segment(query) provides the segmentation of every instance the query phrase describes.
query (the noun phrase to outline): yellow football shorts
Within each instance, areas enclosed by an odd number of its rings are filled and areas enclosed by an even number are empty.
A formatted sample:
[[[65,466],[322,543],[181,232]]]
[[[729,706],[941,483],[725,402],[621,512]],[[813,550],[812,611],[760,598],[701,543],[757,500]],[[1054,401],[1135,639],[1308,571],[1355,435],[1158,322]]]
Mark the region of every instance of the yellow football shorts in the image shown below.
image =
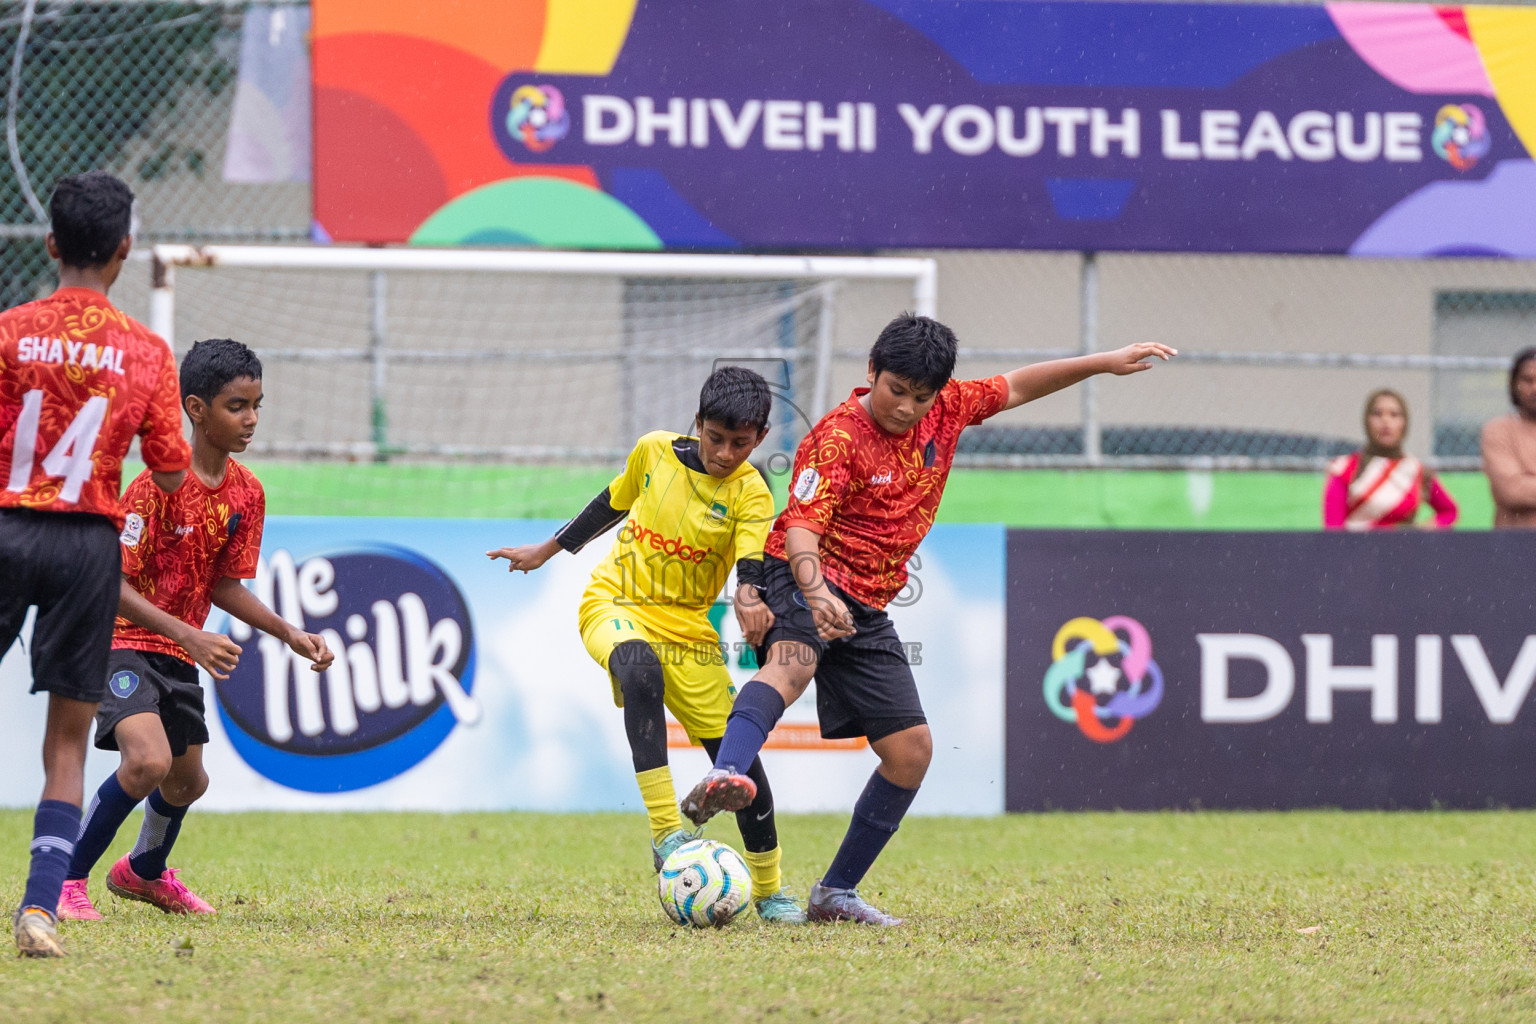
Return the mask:
[[[582,602],[579,624],[584,645],[592,658],[607,670],[610,655],[615,645],[639,639],[651,645],[663,667],[665,705],[687,732],[691,742],[722,737],[736,692],[720,651],[718,636],[711,630],[706,636],[680,637],[657,628],[636,614],[634,605],[622,605],[599,597]],[[609,674],[615,706],[623,707],[623,697],[618,682]]]

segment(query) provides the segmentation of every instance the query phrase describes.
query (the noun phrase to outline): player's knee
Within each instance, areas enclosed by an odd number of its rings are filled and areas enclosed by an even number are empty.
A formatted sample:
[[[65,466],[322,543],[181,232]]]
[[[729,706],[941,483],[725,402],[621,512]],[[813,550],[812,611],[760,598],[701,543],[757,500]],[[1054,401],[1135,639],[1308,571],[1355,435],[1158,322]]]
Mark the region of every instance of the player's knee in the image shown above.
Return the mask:
[[[882,744],[881,756],[891,781],[906,788],[915,788],[921,783],[932,760],[932,738],[928,725],[920,725],[903,731],[890,738],[892,742]]]
[[[209,784],[207,772],[200,767],[194,771],[187,773],[172,771],[160,782],[159,787],[166,800],[175,806],[185,806],[197,801],[206,791]]]
[[[147,794],[157,787],[165,780],[171,769],[171,759],[169,751],[161,752],[156,751],[125,756],[119,770],[120,783],[129,794]]]
[[[787,703],[791,703],[804,693],[813,678],[818,662],[815,650],[808,645],[790,641],[781,641],[773,645],[764,664],[756,674],[756,678],[770,685],[784,697]]]
[[[635,640],[625,642],[614,647],[610,655],[609,664],[610,670],[619,683],[626,704],[659,704],[663,701],[665,689],[662,666],[650,644],[644,641]]]

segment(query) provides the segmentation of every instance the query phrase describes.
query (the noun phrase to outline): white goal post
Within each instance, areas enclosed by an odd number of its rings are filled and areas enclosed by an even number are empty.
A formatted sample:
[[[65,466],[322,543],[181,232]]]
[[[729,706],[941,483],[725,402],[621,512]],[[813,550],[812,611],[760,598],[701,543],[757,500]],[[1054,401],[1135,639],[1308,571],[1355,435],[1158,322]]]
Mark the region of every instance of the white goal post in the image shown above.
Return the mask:
[[[279,437],[274,453],[358,458],[388,452],[429,457],[528,458],[561,457],[555,445],[513,444],[494,438],[466,445],[386,433],[384,425],[396,411],[406,414],[396,373],[412,368],[428,377],[435,367],[509,366],[598,365],[617,367],[621,380],[634,371],[637,348],[643,357],[668,326],[662,317],[628,329],[619,342],[569,342],[559,329],[525,336],[506,326],[506,313],[484,312],[486,322],[500,315],[499,332],[464,330],[476,314],[467,308],[458,330],[445,323],[435,338],[430,315],[415,318],[418,329],[391,336],[390,325],[400,303],[425,304],[454,275],[504,275],[506,281],[543,281],[544,294],[578,305],[585,301],[582,281],[610,280],[633,295],[641,285],[661,290],[699,289],[699,310],[730,302],[707,291],[722,287],[802,289],[795,337],[775,340],[772,326],[740,331],[703,326],[691,306],[673,314],[695,328],[670,354],[679,361],[783,359],[788,351],[800,362],[800,386],[814,416],[830,408],[834,360],[833,296],[857,282],[884,282],[888,299],[890,284],[909,284],[909,308],[922,315],[935,315],[937,263],[928,258],[591,252],[522,250],[157,244],[152,250],[151,328],[176,347],[178,307],[177,268],[279,275],[295,287],[268,286],[264,312],[278,318],[289,307],[324,305],[322,280],[367,276],[368,292],[353,319],[365,323],[343,343],[290,330],[262,341],[262,359],[339,367],[351,363],[358,382],[367,381],[375,428],[373,437]],[[252,321],[250,313],[233,313],[224,333],[243,332]],[[759,298],[755,324],[771,321],[772,311]],[[401,274],[399,291],[385,288],[390,274]],[[387,394],[396,402],[386,416]],[[886,319],[897,310],[881,305]],[[301,286],[321,294],[299,295]]]

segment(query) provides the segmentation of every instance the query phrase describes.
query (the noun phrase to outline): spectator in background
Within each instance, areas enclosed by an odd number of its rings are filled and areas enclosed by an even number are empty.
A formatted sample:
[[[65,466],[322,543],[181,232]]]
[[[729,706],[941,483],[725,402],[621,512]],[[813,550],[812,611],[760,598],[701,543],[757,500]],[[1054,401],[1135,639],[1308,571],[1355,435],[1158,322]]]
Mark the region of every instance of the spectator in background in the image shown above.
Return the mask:
[[[1488,478],[1495,507],[1494,526],[1498,528],[1536,528],[1536,348],[1525,348],[1515,355],[1510,371],[1509,392],[1515,412],[1490,421],[1482,428],[1481,445],[1483,469]]]
[[[1378,389],[1367,397],[1364,420],[1366,443],[1361,450],[1331,463],[1324,492],[1323,512],[1325,528],[1358,531],[1413,527],[1422,503],[1427,503],[1434,511],[1434,518],[1421,524],[1424,529],[1448,529],[1457,519],[1457,506],[1435,476],[1418,460],[1403,453],[1402,446],[1408,430],[1408,413],[1405,400],[1394,390]]]

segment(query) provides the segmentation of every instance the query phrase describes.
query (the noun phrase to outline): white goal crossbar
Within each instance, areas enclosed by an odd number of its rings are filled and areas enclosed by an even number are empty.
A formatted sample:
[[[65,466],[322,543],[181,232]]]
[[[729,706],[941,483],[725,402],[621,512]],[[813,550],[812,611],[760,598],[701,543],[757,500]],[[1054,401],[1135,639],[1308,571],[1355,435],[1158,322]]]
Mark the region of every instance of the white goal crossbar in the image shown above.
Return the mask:
[[[764,280],[879,280],[912,282],[912,309],[920,315],[935,316],[938,263],[929,258],[592,252],[568,251],[310,246],[273,246],[158,244],[150,251],[152,265],[151,328],[174,346],[176,306],[175,267],[391,272],[474,272],[646,278]],[[833,357],[831,330],[823,329],[817,342],[814,404],[819,414],[828,407]],[[380,376],[387,353],[375,348],[363,358],[376,362],[375,375]]]

